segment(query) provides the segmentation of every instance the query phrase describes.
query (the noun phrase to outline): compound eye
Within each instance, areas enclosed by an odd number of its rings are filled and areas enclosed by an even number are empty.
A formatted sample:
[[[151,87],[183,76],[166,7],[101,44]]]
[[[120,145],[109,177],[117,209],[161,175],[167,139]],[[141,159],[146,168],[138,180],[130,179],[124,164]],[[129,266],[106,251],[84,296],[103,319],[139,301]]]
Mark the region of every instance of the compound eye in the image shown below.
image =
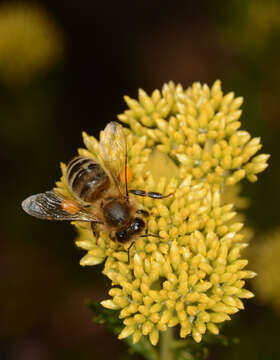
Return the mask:
[[[118,241],[118,242],[123,243],[127,241],[128,241],[129,237],[127,231],[123,230],[121,231],[120,231],[116,233],[116,237]]]
[[[144,228],[145,224],[145,222],[140,218],[135,218],[133,222],[131,224],[131,226],[130,226],[134,233],[138,233],[139,232]]]

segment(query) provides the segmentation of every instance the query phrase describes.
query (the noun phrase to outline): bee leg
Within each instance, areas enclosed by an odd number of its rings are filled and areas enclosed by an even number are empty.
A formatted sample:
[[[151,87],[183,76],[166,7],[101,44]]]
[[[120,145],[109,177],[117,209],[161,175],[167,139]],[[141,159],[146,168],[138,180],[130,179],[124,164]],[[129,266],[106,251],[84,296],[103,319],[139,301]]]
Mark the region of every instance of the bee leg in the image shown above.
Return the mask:
[[[135,212],[138,214],[140,214],[144,216],[144,217],[148,217],[150,214],[147,210],[141,209],[139,209]]]
[[[96,239],[96,243],[98,243],[99,235],[98,231],[96,229],[96,222],[91,222],[91,227],[93,234],[94,235]]]
[[[155,199],[163,199],[168,197],[174,194],[173,192],[169,194],[165,195],[160,194],[162,193],[154,192],[147,192],[143,190],[129,190],[129,192],[135,195],[145,197],[149,197]]]

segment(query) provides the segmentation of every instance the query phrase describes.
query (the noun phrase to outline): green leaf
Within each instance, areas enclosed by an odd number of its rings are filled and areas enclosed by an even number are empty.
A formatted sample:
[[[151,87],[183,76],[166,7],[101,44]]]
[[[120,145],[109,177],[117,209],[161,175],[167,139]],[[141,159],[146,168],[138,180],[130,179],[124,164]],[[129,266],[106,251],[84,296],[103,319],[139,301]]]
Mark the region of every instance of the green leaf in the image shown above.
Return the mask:
[[[227,347],[238,343],[240,341],[236,338],[230,339],[225,336],[220,334],[218,335],[214,335],[210,333],[206,333],[203,338],[203,339],[200,343],[196,343],[192,338],[174,340],[172,344],[172,348],[174,352],[174,360],[204,360],[208,358],[210,350],[211,350],[211,346],[222,346]]]
[[[91,301],[92,300],[88,300],[87,303],[94,316],[93,321],[99,324],[103,324],[104,325],[116,335],[118,335],[122,329],[123,327],[121,320],[118,318],[119,314],[119,312],[117,311],[104,308],[100,303]]]

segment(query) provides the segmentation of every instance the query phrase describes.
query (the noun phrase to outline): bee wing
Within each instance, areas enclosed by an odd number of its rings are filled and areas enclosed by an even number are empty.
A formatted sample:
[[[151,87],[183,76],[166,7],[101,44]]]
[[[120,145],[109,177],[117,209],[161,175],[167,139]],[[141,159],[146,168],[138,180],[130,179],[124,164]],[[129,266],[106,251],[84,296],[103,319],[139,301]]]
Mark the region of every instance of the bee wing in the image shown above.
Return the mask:
[[[126,138],[122,126],[116,122],[110,122],[105,128],[101,135],[100,140],[100,156],[106,169],[109,171],[109,174],[117,187],[122,196],[128,197],[127,186],[127,181],[123,182],[120,179],[120,175],[122,171],[126,171],[127,165],[127,149]]]
[[[72,200],[67,199],[57,194],[53,191],[48,191],[46,192],[30,196],[22,202],[22,207],[24,211],[30,215],[40,219],[53,220],[81,221],[96,222],[101,222],[93,215],[89,213],[78,204]]]

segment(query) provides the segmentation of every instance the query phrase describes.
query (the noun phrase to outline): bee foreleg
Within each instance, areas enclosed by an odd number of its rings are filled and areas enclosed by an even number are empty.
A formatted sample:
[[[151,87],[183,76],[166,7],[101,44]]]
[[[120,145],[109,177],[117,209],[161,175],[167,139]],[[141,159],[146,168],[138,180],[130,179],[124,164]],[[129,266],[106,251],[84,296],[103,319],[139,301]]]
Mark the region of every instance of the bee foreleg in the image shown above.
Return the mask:
[[[96,241],[97,243],[99,238],[99,233],[96,229],[96,222],[91,222],[91,227],[94,237],[95,235]]]
[[[162,194],[157,192],[147,192],[143,190],[129,190],[129,192],[137,196],[148,197],[155,199],[163,199],[168,197],[174,194],[173,192],[169,194],[165,195]]]

